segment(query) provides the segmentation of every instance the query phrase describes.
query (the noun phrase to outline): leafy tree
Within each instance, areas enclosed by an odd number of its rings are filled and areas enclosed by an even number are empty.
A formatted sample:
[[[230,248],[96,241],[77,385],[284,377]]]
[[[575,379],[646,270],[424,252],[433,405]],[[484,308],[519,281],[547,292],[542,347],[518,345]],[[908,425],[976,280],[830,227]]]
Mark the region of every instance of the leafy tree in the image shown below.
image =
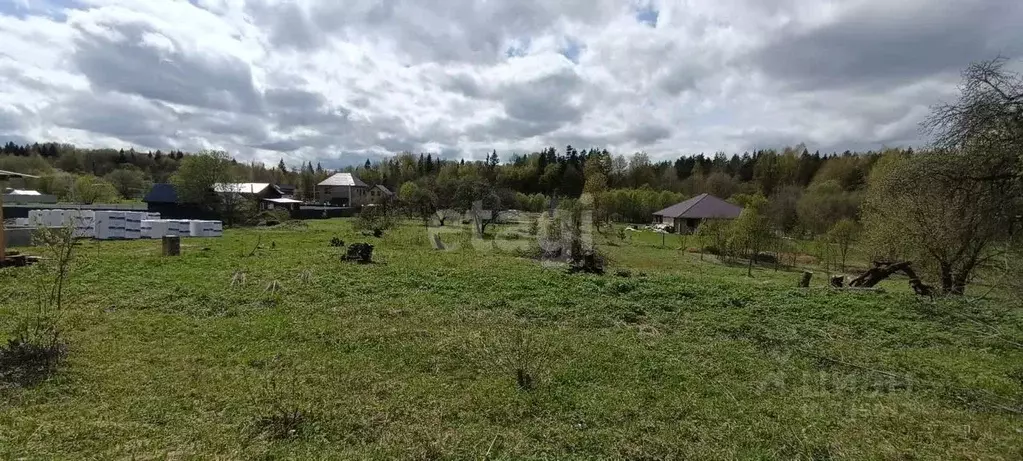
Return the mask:
[[[769,198],[768,213],[772,221],[773,226],[785,233],[789,233],[795,230],[799,224],[798,204],[803,195],[803,189],[796,185],[787,185],[781,187]]]
[[[73,173],[82,172],[85,168],[83,159],[76,149],[66,152],[58,158],[55,166],[60,169],[67,172]]]
[[[105,180],[111,184],[122,198],[129,199],[141,197],[149,187],[150,183],[143,172],[132,167],[118,168],[105,176]]]
[[[836,223],[828,232],[826,237],[829,242],[837,246],[840,260],[840,270],[845,270],[848,252],[852,244],[859,238],[860,230],[860,225],[852,219],[844,218]]]
[[[51,173],[40,177],[37,182],[37,186],[41,192],[55,196],[62,200],[72,200],[73,188],[76,179],[74,175],[60,171],[55,171]]]
[[[742,214],[730,225],[729,245],[737,253],[744,254],[748,259],[748,275],[752,276],[752,269],[753,263],[762,250],[770,245],[774,237],[769,218],[766,213],[768,202],[766,198],[761,195],[756,195],[744,200]]]
[[[180,203],[204,204],[213,207],[214,199],[212,195],[213,188],[217,184],[233,182],[230,172],[230,158],[226,152],[220,151],[205,151],[186,157],[180,162],[177,172],[172,176],[171,181],[175,185]]]
[[[84,175],[76,177],[72,190],[73,198],[76,202],[88,204],[96,203],[111,202],[116,200],[118,196],[117,190],[109,183],[101,179],[91,175]]]
[[[814,235],[821,235],[825,233],[839,221],[844,218],[855,218],[858,211],[860,199],[859,194],[845,191],[837,181],[830,180],[812,184],[797,202],[797,212],[801,226]]]
[[[738,190],[738,184],[731,176],[723,172],[716,172],[709,175],[706,179],[703,190],[707,193],[723,199],[731,197]]]
[[[705,250],[709,249],[711,253],[724,254],[728,243],[728,238],[730,225],[729,221],[717,219],[708,219],[702,221],[696,231],[696,235],[701,238]],[[710,248],[707,248],[709,242]]]
[[[583,188],[583,193],[589,195],[592,200],[592,206],[595,224],[599,231],[603,224],[610,220],[610,213],[607,206],[605,194],[607,187],[607,180],[605,176],[597,170],[587,176],[586,182]]]
[[[754,179],[760,186],[760,190],[765,196],[769,196],[773,194],[774,190],[782,181],[780,168],[778,162],[778,155],[772,151],[762,153],[758,156],[754,170]]]
[[[406,182],[399,190],[398,197],[401,204],[408,213],[422,219],[424,226],[429,227],[430,218],[438,211],[437,196],[430,188],[425,185],[414,182]]]
[[[372,232],[376,235],[380,235],[385,231],[394,227],[395,221],[391,208],[386,205],[369,206],[365,206],[356,217],[353,226],[355,230]]]
[[[869,249],[876,258],[889,260],[908,259],[919,265],[923,271],[938,278],[944,294],[962,294],[979,266],[1001,253],[995,245],[1007,236],[1012,216],[1007,211],[1008,190],[995,182],[962,180],[960,175],[982,174],[984,170],[982,163],[969,153],[960,151],[936,151],[911,155],[888,155],[876,164],[869,180],[863,220]]]

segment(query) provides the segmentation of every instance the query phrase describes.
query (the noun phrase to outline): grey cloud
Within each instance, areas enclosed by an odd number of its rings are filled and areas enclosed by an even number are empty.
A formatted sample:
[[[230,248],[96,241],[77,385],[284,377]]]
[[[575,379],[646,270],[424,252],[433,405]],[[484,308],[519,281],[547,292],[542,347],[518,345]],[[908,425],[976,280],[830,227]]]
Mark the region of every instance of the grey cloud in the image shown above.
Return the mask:
[[[566,68],[560,72],[548,75],[536,80],[516,83],[499,89],[501,100],[509,117],[519,120],[555,126],[563,123],[578,121],[583,113],[583,108],[571,100],[582,84],[582,78],[572,70]]]
[[[529,81],[521,81],[487,90],[485,94],[503,104],[506,116],[490,120],[469,130],[470,136],[475,140],[489,142],[519,138],[530,138],[550,133],[565,125],[579,121],[585,112],[585,106],[574,100],[582,87],[584,81],[571,69],[565,68],[560,71]]]
[[[480,98],[485,94],[479,82],[472,75],[462,72],[458,72],[444,77],[440,83],[442,88],[452,91],[470,98]]]
[[[177,125],[177,116],[168,108],[161,108],[158,104],[141,98],[113,93],[94,94],[82,92],[74,94],[54,105],[54,121],[61,126],[89,131],[127,140],[132,140],[139,137],[157,134],[174,135],[165,131]]]
[[[502,58],[506,43],[510,38],[535,34],[552,27],[567,13],[577,21],[592,22],[618,10],[616,1],[569,0],[558,2],[547,2],[539,0],[481,2],[469,0],[355,0],[342,2],[314,1],[307,15],[293,6],[269,5],[265,2],[249,8],[257,22],[271,29],[270,34],[276,45],[317,48],[327,42],[305,36],[315,34],[345,38],[386,38],[415,62],[450,62],[454,61],[491,62]]]
[[[267,10],[258,16],[268,17],[270,24],[270,38],[272,42],[281,46],[299,49],[311,49],[324,44],[323,35],[316,30],[312,21],[300,7],[293,2],[275,4],[273,7],[263,6]]]
[[[805,32],[787,33],[775,38],[752,55],[752,62],[771,76],[780,79],[797,89],[806,89],[895,84],[938,73],[956,73],[971,61],[989,58],[1001,53],[1017,55],[1023,51],[1023,35],[1018,32],[1023,13],[1023,2],[967,0],[921,4],[919,9],[899,9],[880,2],[872,8],[862,8],[830,24]]]
[[[267,122],[258,116],[247,114],[240,114],[224,112],[199,112],[178,114],[178,122],[185,128],[196,133],[207,132],[214,134],[233,137],[245,140],[257,140],[269,138],[270,134]]]
[[[20,126],[21,112],[14,109],[16,108],[0,106],[0,132],[5,132],[16,128]]]
[[[647,145],[654,144],[671,136],[672,132],[668,127],[654,124],[643,124],[633,126],[628,129],[621,141],[634,142],[643,145]]]
[[[278,125],[283,128],[304,127],[316,127],[334,133],[339,133],[345,131],[349,125],[350,110],[344,107],[335,107],[321,94],[294,88],[274,88],[266,90],[265,99],[267,109]]]
[[[341,169],[351,166],[360,166],[364,164],[367,159],[373,162],[380,162],[391,157],[391,154],[372,151],[354,151],[341,148],[337,148],[332,150],[339,153],[335,155],[327,154],[313,163],[319,162],[325,169]]]
[[[143,44],[143,38],[146,33],[161,34],[146,22],[134,21],[100,25],[117,31],[124,39],[117,39],[108,34],[96,33],[80,24],[76,24],[76,47],[71,60],[94,86],[100,89],[123,92],[166,102],[227,111],[256,112],[260,111],[260,98],[253,82],[251,70],[247,64],[231,56],[214,56],[162,50]]]
[[[72,136],[120,139],[143,147],[192,149],[217,144],[240,156],[274,160],[326,158],[324,165],[359,164],[388,152],[433,150],[445,157],[474,155],[490,146],[529,150],[547,145],[649,150],[654,157],[681,151],[765,148],[807,142],[813,150],[831,151],[921,142],[916,123],[925,107],[949,95],[944,89],[967,62],[999,54],[1023,56],[1023,36],[1014,29],[1023,17],[1023,3],[1004,0],[857,2],[854,10],[839,4],[837,17],[827,25],[801,30],[809,0],[723,0],[714,6],[664,7],[656,29],[639,28],[621,0],[486,0],[375,0],[274,2],[257,0],[242,7],[229,2],[199,13],[213,24],[223,23],[212,39],[243,42],[260,48],[243,58],[186,48],[164,48],[143,40],[147,33],[160,33],[159,7],[100,5],[32,30],[40,37],[41,59],[17,60],[26,54],[10,46],[0,68],[0,100],[33,101],[24,107],[0,106],[0,134],[45,133],[56,127],[76,128]],[[556,51],[551,37],[567,37],[587,47],[578,64],[546,60],[543,69],[504,63],[506,46],[515,39]],[[347,69],[321,58],[335,51],[346,54]],[[515,69],[547,76],[519,82]],[[169,3],[179,15],[187,15],[189,3]],[[62,39],[45,40],[46,35],[75,38],[71,47]],[[11,32],[0,27],[0,41]],[[69,63],[66,70],[45,68]],[[595,126],[621,127],[602,131]]]

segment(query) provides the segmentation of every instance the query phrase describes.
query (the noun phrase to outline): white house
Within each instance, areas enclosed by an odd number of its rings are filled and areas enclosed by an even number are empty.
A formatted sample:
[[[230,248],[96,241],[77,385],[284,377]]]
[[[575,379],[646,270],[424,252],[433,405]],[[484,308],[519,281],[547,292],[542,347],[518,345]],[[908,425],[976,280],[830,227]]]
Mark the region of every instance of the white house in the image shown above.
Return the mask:
[[[316,188],[316,195],[319,201],[328,202],[335,205],[352,207],[359,206],[369,202],[367,199],[370,187],[352,173],[336,173],[318,184]]]

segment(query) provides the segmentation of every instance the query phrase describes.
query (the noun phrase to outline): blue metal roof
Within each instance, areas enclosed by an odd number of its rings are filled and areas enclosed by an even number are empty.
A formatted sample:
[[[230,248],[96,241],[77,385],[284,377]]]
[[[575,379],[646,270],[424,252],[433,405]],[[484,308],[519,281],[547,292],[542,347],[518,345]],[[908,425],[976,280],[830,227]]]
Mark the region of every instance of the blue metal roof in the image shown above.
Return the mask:
[[[165,183],[155,183],[143,199],[144,202],[151,203],[178,203],[178,198],[176,190],[173,184]]]

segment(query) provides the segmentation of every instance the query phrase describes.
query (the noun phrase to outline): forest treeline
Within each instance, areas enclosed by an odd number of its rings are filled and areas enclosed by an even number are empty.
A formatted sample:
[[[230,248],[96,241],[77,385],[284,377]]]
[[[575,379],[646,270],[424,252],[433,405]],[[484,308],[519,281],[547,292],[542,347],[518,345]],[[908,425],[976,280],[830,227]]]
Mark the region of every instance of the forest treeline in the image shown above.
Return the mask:
[[[647,154],[615,155],[605,149],[578,150],[570,146],[560,150],[552,146],[538,152],[511,155],[503,161],[495,150],[482,161],[446,160],[427,154],[402,153],[379,162],[346,168],[371,185],[381,184],[397,192],[404,183],[415,182],[435,192],[443,208],[466,182],[483,181],[515,194],[513,207],[536,212],[547,206],[549,197],[579,197],[583,191],[604,192],[610,218],[628,222],[648,222],[653,212],[691,196],[706,192],[727,199],[736,194],[762,194],[770,199],[771,213],[782,231],[822,232],[842,218],[855,217],[867,176],[882,152],[820,154],[801,146],[748,153],[682,156],[670,161],[653,161]],[[9,142],[0,149],[0,168],[42,176],[31,186],[69,201],[92,202],[140,199],[154,182],[170,182],[184,159],[193,154],[177,151],[146,151],[78,148],[68,144],[48,143],[19,145]],[[231,160],[229,179],[241,182],[269,182],[296,186],[296,195],[303,200],[315,200],[314,186],[334,172],[310,162],[289,166],[282,160],[275,166]]]

